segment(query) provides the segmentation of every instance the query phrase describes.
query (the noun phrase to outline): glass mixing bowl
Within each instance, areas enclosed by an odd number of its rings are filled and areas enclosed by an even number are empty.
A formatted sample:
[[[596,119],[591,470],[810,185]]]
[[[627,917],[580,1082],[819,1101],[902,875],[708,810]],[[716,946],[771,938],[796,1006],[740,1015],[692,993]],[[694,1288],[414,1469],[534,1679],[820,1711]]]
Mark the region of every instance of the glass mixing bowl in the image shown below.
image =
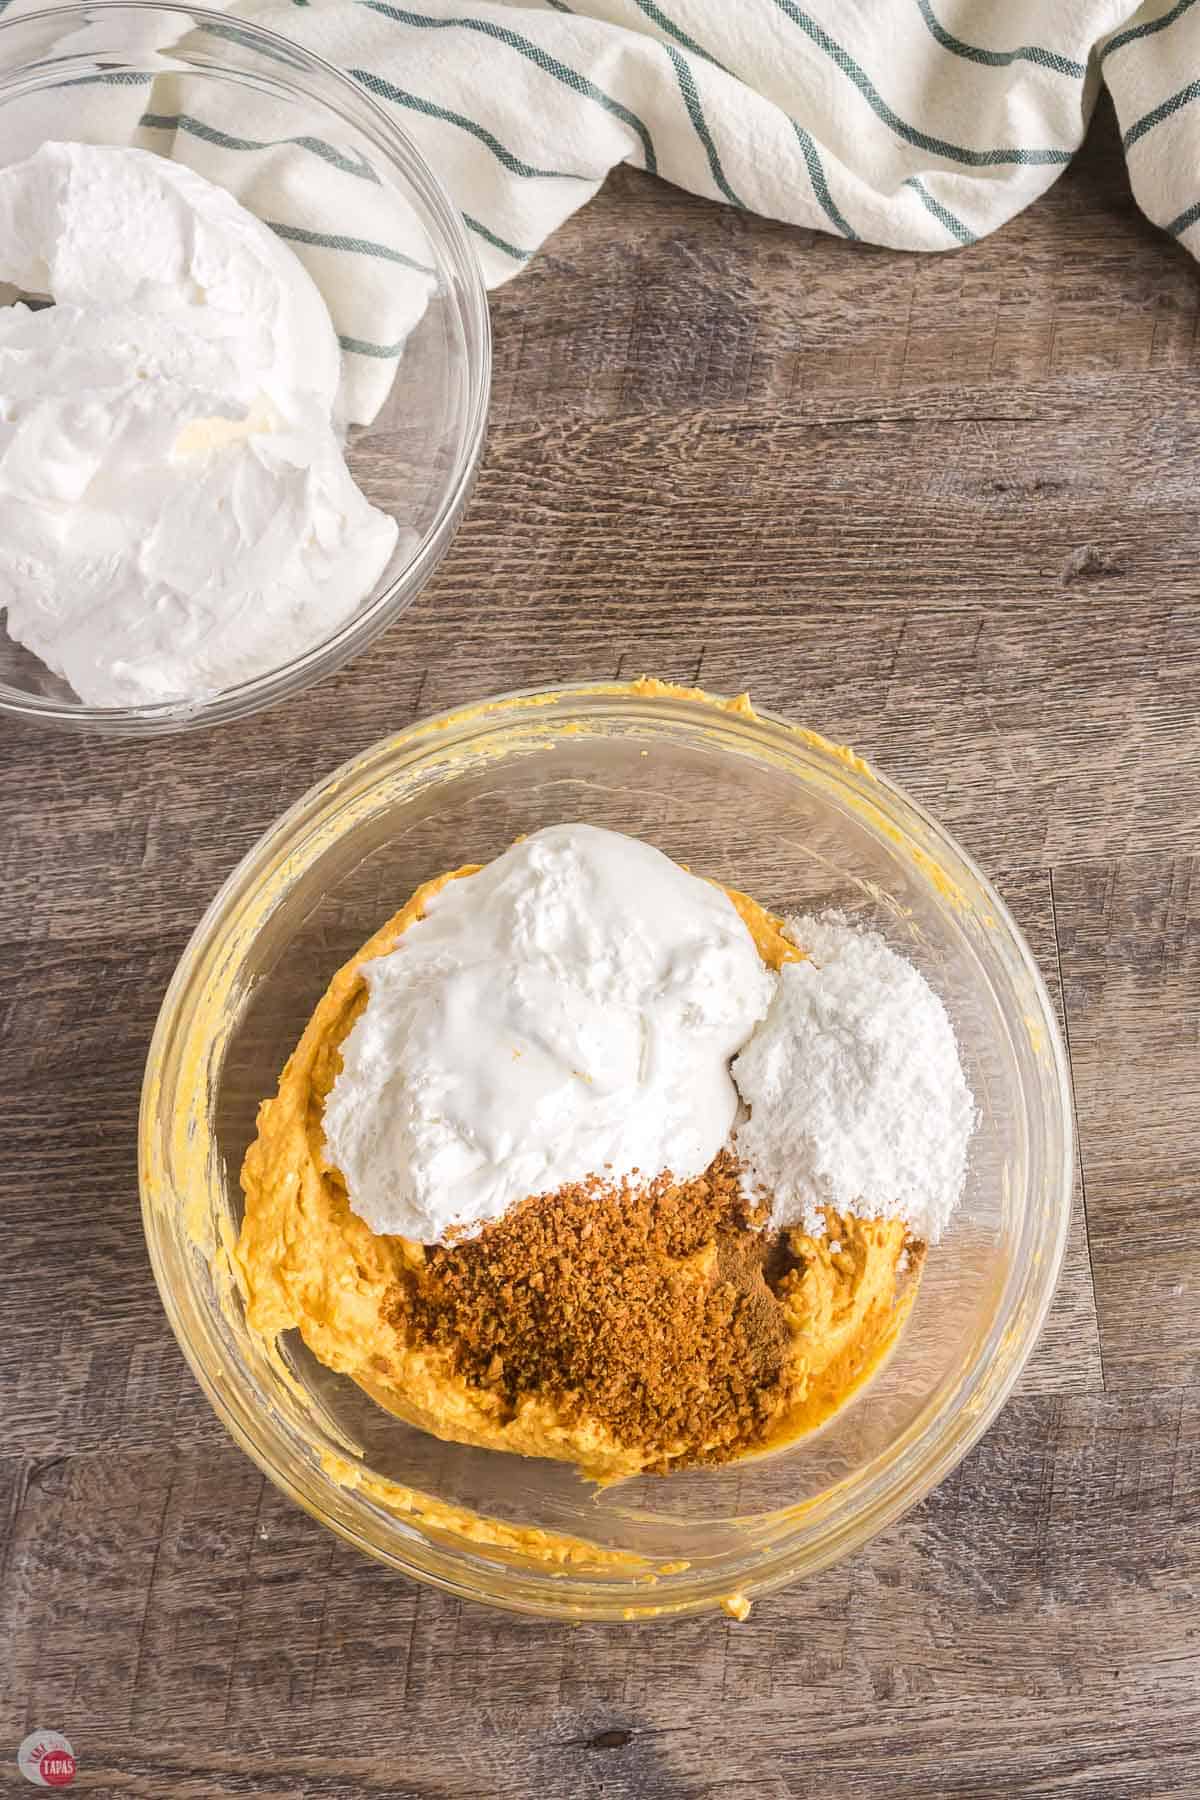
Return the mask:
[[[51,9],[0,23],[0,168],[29,157],[44,140],[132,144],[179,158],[229,190],[291,245],[327,296],[343,346],[343,403],[348,416],[347,463],[362,491],[400,524],[399,541],[379,581],[346,622],[301,654],[260,676],[205,699],[120,707],[86,706],[32,654],[7,637],[0,614],[0,712],[87,730],[139,736],[240,717],[293,694],[341,666],[395,620],[425,585],[451,542],[470,492],[484,437],[491,368],[489,316],[479,267],[458,213],[412,142],[361,87],[319,57],[265,29],[188,6],[106,4]]]
[[[894,786],[845,753],[776,719],[726,710],[708,697],[597,683],[509,697],[416,725],[343,766],[290,810],[235,870],[195,933],[166,995],[145,1073],[140,1150],[144,1226],[164,1306],[189,1362],[232,1435],[278,1486],[348,1541],[399,1569],[464,1596],[560,1618],[639,1618],[699,1611],[738,1595],[749,1598],[844,1557],[914,1504],[952,1469],[984,1430],[1011,1389],[1043,1322],[1060,1266],[1070,1209],[1072,1142],[1069,1078],[1053,1010],[1030,951],[999,898],[951,838]],[[595,1488],[564,1465],[442,1443],[387,1414],[351,1381],[321,1367],[292,1332],[271,1356],[247,1328],[227,1251],[242,1216],[238,1170],[266,1097],[334,969],[432,873],[499,854],[518,834],[577,819],[641,836],[693,867],[786,912],[833,904],[874,927],[921,968],[948,1005],[980,1112],[964,1202],[943,1242],[930,1253],[915,1305],[889,1362],[823,1429],[781,1452],[734,1466]]]

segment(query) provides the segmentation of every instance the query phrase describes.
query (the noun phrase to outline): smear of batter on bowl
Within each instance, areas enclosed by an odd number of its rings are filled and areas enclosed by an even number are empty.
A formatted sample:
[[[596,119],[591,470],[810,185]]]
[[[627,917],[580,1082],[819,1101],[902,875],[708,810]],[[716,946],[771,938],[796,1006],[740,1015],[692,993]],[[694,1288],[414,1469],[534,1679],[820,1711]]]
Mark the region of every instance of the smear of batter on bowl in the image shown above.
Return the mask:
[[[646,843],[575,823],[532,834],[482,870],[473,864],[428,881],[333,978],[286,1067],[243,1165],[246,1212],[238,1250],[251,1327],[271,1337],[295,1327],[318,1359],[357,1380],[385,1407],[443,1439],[570,1461],[597,1479],[718,1464],[774,1448],[813,1429],[844,1403],[886,1356],[914,1299],[925,1250],[960,1197],[974,1112],[945,1009],[909,962],[843,920],[784,920],[741,893],[701,879]]]

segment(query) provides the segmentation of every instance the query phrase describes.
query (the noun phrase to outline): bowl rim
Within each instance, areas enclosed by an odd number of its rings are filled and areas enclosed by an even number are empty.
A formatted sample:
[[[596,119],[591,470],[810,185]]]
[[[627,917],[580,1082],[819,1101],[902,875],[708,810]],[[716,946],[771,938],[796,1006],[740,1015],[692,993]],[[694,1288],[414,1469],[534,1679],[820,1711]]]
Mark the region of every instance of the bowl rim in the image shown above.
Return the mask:
[[[612,1621],[683,1617],[718,1607],[734,1585],[748,1597],[759,1597],[828,1567],[862,1546],[913,1508],[958,1465],[995,1419],[1018,1379],[1044,1324],[1060,1275],[1073,1208],[1075,1125],[1069,1063],[1050,992],[1022,931],[974,860],[898,783],[770,710],[729,711],[729,702],[695,689],[639,694],[634,684],[608,680],[517,689],[418,720],[372,744],[312,785],[262,835],[237,863],[206,910],[179,959],[158,1015],[146,1066],[139,1121],[139,1162],[143,1224],[156,1284],[174,1334],[202,1389],[231,1435],[274,1485],[337,1535],[387,1565],[457,1596],[535,1616]],[[925,1407],[881,1457],[870,1488],[847,1515],[823,1525],[820,1536],[800,1550],[792,1539],[773,1548],[743,1581],[705,1573],[684,1598],[645,1585],[644,1575],[598,1583],[488,1565],[485,1581],[464,1557],[368,1502],[374,1516],[401,1526],[384,1546],[323,1501],[345,1500],[346,1490],[324,1469],[309,1467],[307,1483],[297,1482],[233,1406],[231,1385],[215,1380],[188,1336],[164,1268],[152,1179],[160,1075],[172,1036],[181,1025],[184,997],[202,956],[215,951],[230,910],[303,850],[327,819],[373,788],[407,755],[409,768],[522,720],[548,721],[573,707],[596,720],[626,711],[712,730],[714,724],[824,767],[842,783],[861,788],[911,831],[919,857],[922,837],[978,889],[998,933],[1033,989],[1048,1072],[1037,1093],[1050,1124],[1043,1184],[1048,1229],[1024,1264],[1009,1270],[988,1329],[987,1344],[956,1389],[953,1411]],[[997,1377],[987,1350],[1015,1334],[1019,1340]],[[840,1482],[804,1507],[806,1514],[827,1503]],[[284,1440],[283,1428],[268,1422],[272,1448]],[[246,1415],[262,1424],[262,1408]]]
[[[354,122],[388,158],[417,202],[439,263],[439,278],[455,296],[462,318],[467,398],[455,470],[435,516],[411,557],[370,604],[328,636],[284,664],[201,700],[171,700],[112,707],[50,699],[0,683],[0,714],[82,730],[129,736],[174,732],[241,718],[270,706],[336,671],[386,629],[415,599],[440,563],[457,529],[475,481],[485,441],[492,382],[492,332],[482,268],[457,207],[415,141],[370,92],[327,59],[270,28],[181,0],[106,0],[100,5],[76,3],[46,7],[0,20],[0,109],[8,99],[57,81],[20,84],[46,63],[3,64],[5,36],[51,20],[118,26],[122,15],[173,14],[227,37],[232,27],[250,49],[265,49],[288,67],[329,80],[363,116]],[[55,65],[94,61],[107,53],[97,49],[56,57]],[[140,52],[116,49],[112,59],[127,66],[139,61]],[[280,74],[278,87],[303,94],[302,82]]]

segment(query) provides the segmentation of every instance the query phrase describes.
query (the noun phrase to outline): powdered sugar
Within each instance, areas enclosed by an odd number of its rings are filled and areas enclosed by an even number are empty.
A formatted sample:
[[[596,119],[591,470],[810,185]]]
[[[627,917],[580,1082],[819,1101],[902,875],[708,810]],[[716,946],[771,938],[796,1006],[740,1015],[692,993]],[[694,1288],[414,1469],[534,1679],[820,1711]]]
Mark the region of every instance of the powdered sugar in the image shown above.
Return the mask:
[[[790,919],[787,934],[808,956],[784,966],[770,1010],[733,1063],[734,1080],[752,1115],[738,1128],[735,1145],[750,1189],[774,1195],[773,1224],[799,1224],[816,1235],[824,1234],[823,1207],[866,1217],[903,1217],[916,1237],[936,1243],[962,1195],[968,1144],[977,1117],[946,1008],[919,972],[878,937],[831,914]]]

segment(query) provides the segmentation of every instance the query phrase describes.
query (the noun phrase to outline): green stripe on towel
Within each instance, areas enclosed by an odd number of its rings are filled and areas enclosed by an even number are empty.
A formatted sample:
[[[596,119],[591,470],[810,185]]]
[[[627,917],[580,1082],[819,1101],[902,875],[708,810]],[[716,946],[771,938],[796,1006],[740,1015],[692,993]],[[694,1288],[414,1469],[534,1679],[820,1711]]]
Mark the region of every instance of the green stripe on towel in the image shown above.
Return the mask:
[[[438,105],[394,86],[383,78],[358,68],[352,68],[347,72],[375,96],[415,111],[425,116],[454,125],[475,137],[489,149],[506,170],[522,178],[567,179],[586,180],[590,178],[569,171],[541,169],[524,162],[502,144],[486,127],[464,115]]]
[[[821,26],[791,0],[774,0],[774,4],[826,54],[859,91],[879,119],[904,141],[928,152],[973,167],[1066,165],[1075,152],[1048,148],[1002,147],[980,151],[937,138],[916,129],[900,118],[882,97],[865,71]]]
[[[639,138],[643,149],[645,167],[651,173],[657,173],[657,160],[649,131],[637,116],[577,71],[551,55],[535,42],[493,21],[466,16],[451,18],[430,17],[385,4],[383,0],[361,0],[368,9],[402,24],[424,29],[463,29],[477,32],[514,50],[573,91],[594,102],[629,126]]]
[[[1122,146],[1127,151],[1159,124],[1187,106],[1200,95],[1200,81],[1192,81],[1135,122],[1123,135]]]
[[[919,177],[914,176],[906,179],[903,185],[912,189],[918,196],[928,212],[936,219],[964,246],[977,242],[976,236],[952,213],[945,207],[928,191]]]
[[[726,179],[718,152],[706,121],[692,72],[685,58],[671,45],[662,46],[672,60],[681,92],[693,126],[705,150],[714,183],[727,200],[736,207],[746,211],[745,205]]]
[[[369,341],[343,335],[338,338],[339,345],[344,352],[365,356],[376,359],[389,360],[399,357],[407,339],[402,338],[395,345],[387,346],[376,344]]]
[[[651,0],[634,0],[636,4],[646,17],[668,36],[682,49],[701,58],[725,74],[732,74],[728,69],[677,25]]]
[[[1168,235],[1178,238],[1191,228],[1200,218],[1200,202],[1196,202],[1182,212],[1163,228]]]
[[[182,131],[220,148],[241,151],[255,151],[292,144],[305,149],[343,171],[377,184],[380,178],[365,160],[354,161],[320,138],[306,136],[260,141],[234,137],[187,114],[165,115],[145,113],[139,121],[140,127],[151,130]]]
[[[284,240],[343,252],[366,255],[396,263],[432,277],[437,274],[434,268],[390,247],[364,239],[318,232],[272,220],[263,220],[277,236]]]
[[[850,241],[861,241],[858,235],[846,220],[836,205],[829,190],[817,147],[812,137],[794,118],[792,124],[804,155],[814,194],[830,222]]]
[[[1153,35],[1171,26],[1195,4],[1197,0],[1177,0],[1177,4],[1159,18],[1123,30],[1115,34],[1100,52],[1099,60],[1102,65],[1110,56],[1130,43]]]
[[[1086,75],[1086,65],[1037,46],[1023,46],[1011,51],[994,51],[971,45],[956,37],[944,28],[937,19],[929,0],[916,0],[923,19],[935,39],[943,48],[964,59],[989,67],[1010,67],[1014,62],[1025,61],[1080,80]]]
[[[529,261],[535,252],[516,247],[502,238],[481,222],[464,212],[462,216],[467,227],[491,245],[513,260],[522,263]]]

